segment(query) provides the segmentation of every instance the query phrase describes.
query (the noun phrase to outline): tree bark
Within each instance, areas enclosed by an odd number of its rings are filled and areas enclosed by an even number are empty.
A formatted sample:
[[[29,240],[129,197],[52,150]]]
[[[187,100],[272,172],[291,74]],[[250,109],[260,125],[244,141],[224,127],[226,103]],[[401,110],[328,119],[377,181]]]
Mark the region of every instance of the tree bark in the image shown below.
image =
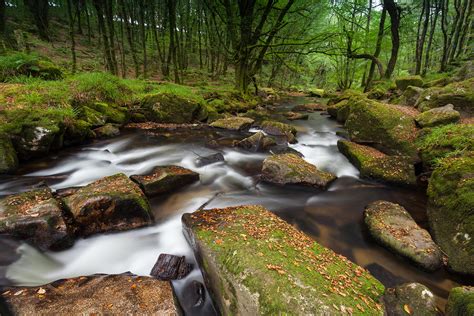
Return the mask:
[[[379,24],[379,28],[378,32],[376,45],[374,55],[374,57],[378,58],[380,54],[381,50],[382,41],[384,36],[385,23],[386,17],[386,12],[387,12],[385,8],[383,8],[380,19]],[[376,63],[372,61],[367,79],[365,90],[369,90],[371,83],[373,79]]]
[[[397,60],[400,43],[399,31],[400,21],[400,10],[396,3],[392,0],[384,0],[383,2],[384,6],[389,14],[391,23],[391,39],[392,45],[391,54],[385,73],[385,78],[390,79],[395,69],[396,64]]]
[[[416,64],[415,73],[416,75],[420,74],[422,66],[424,46],[426,36],[428,28],[430,17],[430,4],[429,0],[423,0],[423,7],[422,11],[420,15],[418,27],[418,32],[416,48]],[[421,25],[422,20],[423,24]],[[420,31],[421,28],[421,33]]]
[[[76,71],[77,62],[76,55],[75,45],[74,26],[74,20],[72,10],[72,4],[71,0],[67,0],[67,7],[69,22],[69,32],[71,44],[72,67],[72,69],[73,75]]]

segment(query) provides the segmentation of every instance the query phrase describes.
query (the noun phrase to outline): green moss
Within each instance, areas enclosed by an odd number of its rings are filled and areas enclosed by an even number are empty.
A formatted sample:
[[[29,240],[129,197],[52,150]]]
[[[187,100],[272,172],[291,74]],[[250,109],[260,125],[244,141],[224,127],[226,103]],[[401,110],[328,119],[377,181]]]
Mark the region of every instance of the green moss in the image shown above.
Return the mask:
[[[414,76],[409,76],[397,78],[395,81],[397,88],[403,91],[409,86],[423,87],[423,80],[420,75],[416,75]]]
[[[89,107],[104,115],[106,119],[106,122],[114,123],[119,124],[123,124],[127,121],[128,117],[127,112],[120,108],[116,106],[101,102],[97,102],[95,103],[90,105]]]
[[[465,316],[474,315],[474,287],[463,286],[465,287],[456,287],[451,290],[449,295],[447,304],[446,309],[446,315],[451,316]]]
[[[14,79],[19,76],[38,77],[45,80],[54,80],[61,79],[63,75],[62,71],[59,67],[48,60],[35,54],[28,54],[17,52],[0,56],[0,83]]]
[[[419,114],[416,118],[417,123],[422,127],[431,127],[441,125],[445,125],[458,122],[460,119],[460,113],[452,109],[441,110],[441,108],[434,108],[436,109],[429,110]]]
[[[286,135],[291,134],[296,135],[297,131],[295,127],[291,125],[275,121],[265,120],[267,121],[263,121],[260,125],[263,130],[272,135]]]
[[[158,93],[156,94],[151,94],[144,97],[141,103],[141,106],[149,120],[165,123],[189,123],[199,119],[200,116],[202,104],[196,101],[196,99],[192,99],[181,97],[171,93]]]
[[[92,129],[92,125],[84,120],[73,120],[67,123],[66,126],[64,138],[64,144],[67,146],[81,144],[88,139],[93,138],[94,134],[91,129]]]
[[[16,152],[8,136],[0,134],[0,174],[11,173],[15,171],[18,166],[18,160]]]
[[[416,103],[417,108],[423,111],[447,105],[448,104],[453,104],[455,109],[459,111],[464,111],[471,114],[474,114],[474,78],[472,78],[467,80],[459,82],[455,82],[445,86],[446,87],[433,87],[425,90]]]

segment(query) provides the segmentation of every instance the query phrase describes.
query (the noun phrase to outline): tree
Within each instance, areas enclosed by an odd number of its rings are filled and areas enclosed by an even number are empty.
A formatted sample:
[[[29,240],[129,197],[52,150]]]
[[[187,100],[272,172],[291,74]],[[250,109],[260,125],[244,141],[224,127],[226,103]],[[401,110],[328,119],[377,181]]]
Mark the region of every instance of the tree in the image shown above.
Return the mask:
[[[24,3],[27,7],[32,15],[40,37],[45,40],[49,42],[49,31],[48,33],[49,25],[49,15],[48,17],[49,9],[49,4],[48,0],[24,0]]]

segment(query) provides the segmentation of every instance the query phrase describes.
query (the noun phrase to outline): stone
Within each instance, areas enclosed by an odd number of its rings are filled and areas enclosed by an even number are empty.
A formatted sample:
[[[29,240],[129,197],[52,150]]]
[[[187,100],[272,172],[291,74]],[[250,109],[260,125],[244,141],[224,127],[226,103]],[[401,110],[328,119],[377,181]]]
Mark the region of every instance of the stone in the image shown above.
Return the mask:
[[[159,123],[190,123],[202,119],[204,109],[202,104],[191,98],[182,97],[172,93],[157,93],[155,94],[151,94],[144,96],[141,102],[141,106],[147,119]]]
[[[293,107],[291,111],[298,112],[300,111],[307,112],[325,111],[326,107],[324,105],[317,103],[303,103],[305,104],[300,104]]]
[[[325,95],[325,91],[326,90],[322,89],[313,88],[308,91],[308,96],[311,97],[316,97],[323,98]]]
[[[8,196],[0,201],[0,234],[5,233],[17,238],[25,241],[42,250],[57,250],[65,248],[72,245],[73,239],[62,213],[59,203],[53,198],[52,191],[48,188],[41,188],[35,190]]]
[[[422,284],[413,282],[414,283],[405,283],[394,288],[390,288],[386,290],[384,297],[385,308],[388,315],[399,316],[413,315],[414,316],[437,316],[441,314],[437,309],[435,296],[427,287]]]
[[[155,264],[150,273],[150,275],[161,280],[167,281],[172,280],[181,279],[185,277],[189,274],[192,269],[192,266],[186,262],[184,256],[178,256],[167,254],[159,254],[159,256]]]
[[[205,277],[207,289],[223,315],[337,315],[343,310],[359,311],[358,305],[362,308],[361,312],[373,315],[383,315],[382,307],[378,303],[384,289],[383,285],[362,268],[354,264],[344,257],[336,254],[331,250],[323,247],[310,238],[263,207],[246,205],[221,209],[202,210],[191,214],[184,214],[182,218],[185,236],[192,247]],[[343,277],[344,281],[340,283],[334,281]]]
[[[271,121],[268,120],[261,122],[260,126],[264,132],[270,135],[277,136],[282,136],[286,137],[287,141],[290,143],[295,143],[297,142],[295,136],[297,132],[296,128],[288,124],[283,123],[275,121]]]
[[[460,287],[456,287],[451,290],[448,299],[446,307],[446,316],[468,316],[474,314],[474,287],[470,286],[462,286]]]
[[[392,184],[405,186],[406,185],[416,185],[417,180],[415,174],[415,170],[408,157],[400,156],[389,156],[371,147],[344,140],[339,140],[337,144],[339,151],[358,169],[362,178],[372,179]]]
[[[219,119],[215,121],[210,124],[211,127],[226,129],[231,130],[237,130],[235,131],[247,129],[254,123],[254,119],[246,117],[229,117],[227,118]]]
[[[128,274],[120,274],[118,275],[101,275],[83,276],[75,278],[56,281],[52,283],[37,287],[19,287],[3,288],[2,296],[13,314],[18,315],[180,315],[179,311],[175,305],[172,288],[169,282],[161,281],[151,277],[139,276]]]
[[[120,135],[120,131],[118,127],[112,124],[108,123],[103,126],[97,128],[93,130],[95,134],[98,138],[107,138],[114,137]]]
[[[199,180],[199,174],[183,167],[170,165],[172,166],[156,166],[150,173],[143,175],[132,175],[130,178],[139,185],[145,194],[149,197],[170,192],[197,181]]]
[[[72,216],[79,235],[86,236],[96,233],[127,230],[145,226],[153,223],[153,216],[151,212],[150,206],[144,194],[139,187],[124,174],[120,173],[115,175],[103,178],[77,190],[74,194],[68,196],[63,199],[65,206]]]
[[[83,144],[86,141],[95,137],[95,133],[91,129],[92,125],[85,121],[78,119],[80,120],[75,120],[70,123],[66,125],[64,136],[64,146],[70,146]]]
[[[370,233],[375,240],[395,253],[409,259],[417,265],[428,271],[434,271],[438,269],[442,266],[442,254],[439,248],[433,241],[428,231],[419,227],[408,212],[401,206],[397,204],[385,201],[375,201],[367,206],[364,213],[364,220]]]
[[[205,156],[199,156],[196,160],[196,166],[201,167],[211,164],[225,161],[225,159],[222,153],[216,153],[214,154],[213,154]]]
[[[423,88],[412,86],[408,86],[403,93],[400,98],[400,104],[410,106],[414,106],[424,90]]]
[[[267,182],[279,185],[284,185],[293,184],[313,187],[321,189],[326,189],[332,181],[336,180],[336,176],[328,172],[322,171],[315,166],[307,162],[302,158],[294,154],[283,154],[273,155],[265,159],[263,163],[261,179]]]
[[[431,109],[427,111],[420,113],[415,119],[419,126],[423,128],[428,127],[432,127],[440,125],[448,125],[446,124],[456,123],[460,121],[460,114],[458,111],[454,110],[454,106],[451,104],[444,105],[446,106]]]
[[[251,151],[257,152],[258,151],[265,151],[272,147],[276,145],[276,144],[275,140],[261,132],[258,132],[238,142],[237,143],[236,145],[241,148]]]
[[[395,83],[398,89],[403,91],[409,86],[422,87],[423,85],[423,80],[420,75],[417,75],[413,76],[409,76],[397,78],[395,81]]]
[[[26,160],[43,156],[49,153],[58,137],[60,137],[61,128],[53,122],[48,126],[24,126],[21,133],[13,136],[13,143],[18,155],[21,160]]]
[[[448,265],[451,270],[461,274],[474,275],[474,234],[474,214],[472,211],[474,208],[474,152],[468,152],[459,157],[448,157],[441,160],[433,172],[429,180],[427,193],[428,197],[427,215],[431,231],[436,242],[448,257]]]
[[[17,154],[9,137],[5,135],[0,135],[0,174],[13,173],[18,167],[18,159]]]
[[[344,123],[347,119],[350,113],[350,109],[351,105],[352,104],[351,99],[346,99],[344,100],[343,100],[338,103],[328,106],[327,111],[330,116],[334,118],[339,122]]]
[[[193,279],[192,281],[185,285],[183,293],[183,300],[182,305],[185,312],[190,313],[195,310],[203,307],[205,303],[206,299],[206,292],[204,284]]]
[[[309,116],[308,114],[297,113],[293,112],[287,112],[283,114],[287,119],[291,121],[296,120],[308,120]]]

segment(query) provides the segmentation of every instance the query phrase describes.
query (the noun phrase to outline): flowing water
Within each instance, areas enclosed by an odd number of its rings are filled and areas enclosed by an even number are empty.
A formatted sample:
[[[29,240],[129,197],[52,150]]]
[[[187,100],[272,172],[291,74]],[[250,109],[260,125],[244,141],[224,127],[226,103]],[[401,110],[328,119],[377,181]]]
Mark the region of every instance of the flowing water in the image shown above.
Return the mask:
[[[0,180],[0,196],[27,190],[40,182],[45,182],[54,189],[85,185],[97,179],[120,172],[130,175],[144,173],[159,165],[180,165],[200,173],[201,181],[170,195],[153,198],[150,202],[156,219],[155,226],[120,233],[100,235],[78,240],[72,248],[61,252],[40,253],[28,245],[22,245],[19,250],[21,257],[7,269],[7,278],[19,285],[41,285],[58,279],[98,273],[114,274],[129,271],[141,275],[148,275],[160,252],[185,256],[189,262],[194,263],[194,257],[183,235],[180,220],[183,213],[195,210],[205,203],[210,202],[205,208],[222,207],[245,204],[259,204],[263,205],[325,246],[366,268],[386,286],[393,286],[410,280],[426,284],[437,295],[440,308],[444,305],[449,289],[460,281],[445,271],[426,273],[374,243],[370,238],[362,222],[362,211],[369,202],[381,199],[396,202],[406,207],[420,225],[426,227],[425,198],[422,192],[389,186],[359,179],[359,173],[337,149],[337,133],[341,126],[317,112],[310,114],[309,120],[291,122],[298,128],[298,143],[291,146],[304,155],[305,159],[323,170],[332,172],[339,177],[326,191],[297,187],[279,187],[259,182],[258,177],[262,162],[267,154],[245,152],[231,146],[232,140],[246,137],[251,133],[237,133],[207,129],[165,131],[153,130],[127,130],[119,137],[65,150],[58,154],[23,165],[17,176],[3,176]],[[189,307],[187,287],[194,280],[203,280],[199,269],[195,266],[193,272],[183,280],[173,281],[174,288],[186,312],[190,314],[211,315],[215,312],[209,299],[200,309]],[[200,167],[195,166],[196,157],[222,152],[226,161]],[[306,100],[296,97],[286,104],[286,108]],[[221,144],[217,149],[208,147],[210,138]]]

